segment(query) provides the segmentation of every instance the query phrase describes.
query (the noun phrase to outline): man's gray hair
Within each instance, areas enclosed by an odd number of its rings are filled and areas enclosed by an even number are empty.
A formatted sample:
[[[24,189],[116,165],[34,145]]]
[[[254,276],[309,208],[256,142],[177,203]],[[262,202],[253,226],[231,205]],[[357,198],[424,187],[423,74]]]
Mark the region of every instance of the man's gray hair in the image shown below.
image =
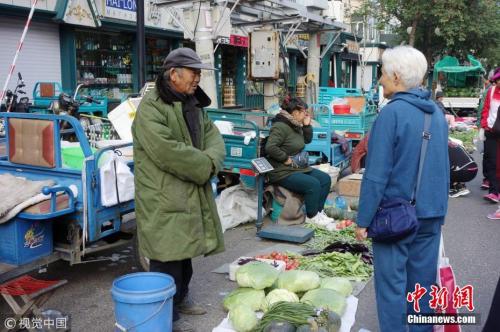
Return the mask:
[[[382,56],[382,62],[383,70],[389,75],[393,75],[395,72],[400,78],[402,83],[406,89],[416,88],[422,85],[423,80],[427,71],[427,61],[423,53],[416,49],[410,46],[397,46],[397,47],[385,50]]]
[[[166,69],[168,70],[164,70],[163,74],[165,81],[171,82],[170,81],[170,69]],[[179,75],[183,75],[180,73],[182,72],[182,68],[178,67],[175,67],[171,69],[174,69]]]

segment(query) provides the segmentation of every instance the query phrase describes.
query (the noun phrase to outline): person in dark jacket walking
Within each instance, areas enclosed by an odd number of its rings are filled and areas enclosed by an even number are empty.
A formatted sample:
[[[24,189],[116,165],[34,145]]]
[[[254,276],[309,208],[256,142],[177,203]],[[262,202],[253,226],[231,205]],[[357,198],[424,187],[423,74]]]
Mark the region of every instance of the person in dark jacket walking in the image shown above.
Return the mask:
[[[268,179],[270,183],[278,185],[298,194],[303,195],[306,208],[306,214],[310,222],[321,225],[325,225],[333,221],[322,211],[331,186],[331,179],[328,174],[308,166],[308,157],[304,150],[305,144],[311,143],[313,131],[311,124],[311,118],[307,110],[307,104],[300,99],[287,97],[281,106],[282,110],[275,116],[265,147],[266,156],[275,170],[268,173]]]
[[[198,256],[216,254],[224,251],[224,240],[210,180],[222,167],[225,156],[225,147],[223,139],[216,127],[202,109],[210,104],[210,99],[198,85],[200,81],[201,69],[214,69],[202,63],[196,52],[188,48],[180,48],[173,51],[166,57],[163,70],[158,76],[155,87],[142,98],[132,128],[134,147],[135,177],[135,195],[138,242],[141,254],[150,260],[150,271],[165,273],[173,277],[176,285],[173,313],[173,331],[194,331],[193,327],[185,320],[181,320],[179,314],[198,315],[206,313],[205,309],[188,298],[189,285],[193,272],[191,259]]]
[[[427,70],[427,60],[421,52],[410,46],[400,46],[385,51],[382,56],[382,75],[380,82],[384,89],[384,97],[392,99],[381,111],[370,132],[366,165],[361,187],[356,233],[358,241],[365,239],[376,212],[383,200],[403,199],[411,201],[416,186],[420,152],[423,138],[424,118],[426,113],[431,115],[430,134],[423,167],[419,191],[415,193],[416,214],[419,224],[419,230],[398,241],[387,243],[373,241],[375,291],[380,331],[385,332],[427,331],[432,332],[432,326],[406,325],[406,315],[415,313],[413,303],[407,300],[407,294],[415,291],[417,283],[427,290],[419,302],[421,313],[433,313],[429,305],[431,286],[436,281],[438,256],[441,232],[447,210],[450,173],[448,151],[448,127],[444,117],[434,101],[430,100],[430,92],[420,88]]]

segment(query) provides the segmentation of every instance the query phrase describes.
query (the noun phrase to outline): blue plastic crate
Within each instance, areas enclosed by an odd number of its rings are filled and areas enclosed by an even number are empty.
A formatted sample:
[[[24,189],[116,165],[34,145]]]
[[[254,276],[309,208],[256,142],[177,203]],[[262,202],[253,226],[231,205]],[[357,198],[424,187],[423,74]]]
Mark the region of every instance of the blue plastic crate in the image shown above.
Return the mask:
[[[322,87],[319,89],[318,102],[321,104],[329,105],[334,98],[352,97],[356,97],[363,96],[363,92],[359,89],[343,88]]]
[[[106,97],[93,97],[93,99],[97,102],[91,103],[86,102],[80,106],[79,111],[80,113],[84,113],[88,114],[101,116],[103,117],[107,117],[108,111],[108,98]],[[81,97],[77,98],[77,100],[81,102],[85,100]]]
[[[332,115],[330,128],[337,130],[367,131],[371,128],[371,124],[372,125],[376,118],[377,113],[358,113],[360,114],[346,115]],[[328,114],[318,114],[317,119],[322,126],[328,127],[330,119]]]
[[[24,264],[45,256],[50,255],[53,251],[53,244],[52,223],[48,221],[37,221],[20,219],[16,217],[15,219],[0,225],[0,262],[9,264],[18,265]]]

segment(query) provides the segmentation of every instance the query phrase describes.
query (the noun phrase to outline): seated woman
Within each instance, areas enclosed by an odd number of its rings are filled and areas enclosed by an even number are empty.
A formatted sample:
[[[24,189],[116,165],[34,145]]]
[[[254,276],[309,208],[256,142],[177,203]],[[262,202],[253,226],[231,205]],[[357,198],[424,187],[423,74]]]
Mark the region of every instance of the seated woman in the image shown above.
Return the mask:
[[[281,106],[281,111],[275,116],[265,148],[266,156],[275,169],[267,174],[269,182],[283,187],[304,197],[308,222],[320,225],[325,225],[333,221],[322,211],[331,186],[331,177],[327,174],[308,166],[307,154],[304,150],[305,145],[311,142],[313,132],[310,115],[307,111],[307,104],[300,99],[287,97]]]

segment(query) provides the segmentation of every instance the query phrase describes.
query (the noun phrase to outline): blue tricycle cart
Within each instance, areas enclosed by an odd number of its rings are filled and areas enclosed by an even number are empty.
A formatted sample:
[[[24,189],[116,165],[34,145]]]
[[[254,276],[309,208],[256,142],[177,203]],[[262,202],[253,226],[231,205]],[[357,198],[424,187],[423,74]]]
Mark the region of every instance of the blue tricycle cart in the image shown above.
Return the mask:
[[[0,282],[7,280],[59,259],[67,260],[72,264],[81,263],[83,255],[123,244],[126,240],[118,240],[110,245],[100,241],[120,232],[125,226],[133,223],[123,222],[134,209],[134,200],[119,202],[111,207],[101,205],[100,174],[99,168],[108,154],[125,148],[132,144],[113,145],[100,149],[93,148],[80,123],[74,117],[55,115],[11,113],[0,113],[5,125],[5,136],[0,143],[0,175],[8,174],[34,181],[52,180],[55,185],[43,187],[41,192],[47,196],[47,200],[22,211],[9,220],[0,225]],[[71,135],[73,142],[68,149],[62,144],[62,139]],[[127,164],[133,172],[133,164],[131,160]]]

